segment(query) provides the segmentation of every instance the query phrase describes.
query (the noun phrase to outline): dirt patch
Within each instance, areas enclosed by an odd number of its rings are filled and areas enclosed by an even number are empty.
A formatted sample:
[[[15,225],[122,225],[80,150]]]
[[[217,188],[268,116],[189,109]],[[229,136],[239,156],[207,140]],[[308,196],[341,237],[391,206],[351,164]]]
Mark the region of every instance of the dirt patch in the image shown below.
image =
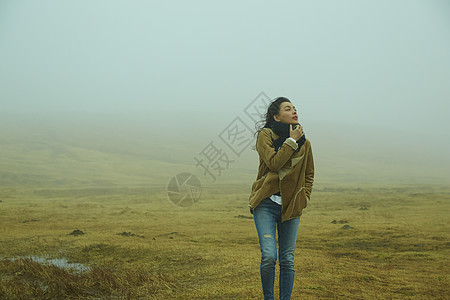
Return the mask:
[[[347,225],[342,226],[341,229],[351,229],[355,228],[351,226],[347,224]]]
[[[169,232],[171,233],[166,233],[157,235],[153,237],[153,240],[157,239],[155,238],[158,237],[168,237],[169,239],[173,239],[173,236],[178,234],[178,232]]]
[[[330,222],[333,224],[345,224],[349,222],[346,220],[342,220],[336,221],[338,220],[334,220]]]
[[[40,221],[37,219],[29,219],[22,221],[22,223],[36,222]]]
[[[86,234],[82,231],[78,229],[75,230],[72,230],[74,231],[68,234],[70,235],[77,236]]]
[[[131,237],[136,237],[143,238],[145,237],[141,235],[137,235],[133,233],[129,232],[123,232],[121,233],[117,233],[116,235]]]
[[[253,217],[251,216],[238,215],[234,217],[236,218],[251,219],[253,219]]]

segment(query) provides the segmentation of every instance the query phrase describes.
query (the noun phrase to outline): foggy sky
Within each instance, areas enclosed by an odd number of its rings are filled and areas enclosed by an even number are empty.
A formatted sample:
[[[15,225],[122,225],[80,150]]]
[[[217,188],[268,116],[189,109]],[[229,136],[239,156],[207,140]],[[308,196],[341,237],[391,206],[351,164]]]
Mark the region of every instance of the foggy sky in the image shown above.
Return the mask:
[[[0,89],[1,113],[38,112],[141,112],[162,120],[172,113],[195,112],[226,119],[240,111],[262,91],[271,97],[286,96],[295,104],[302,118],[318,121],[380,126],[448,140],[450,101],[450,3],[444,0],[360,1],[204,1],[1,1],[0,5]]]

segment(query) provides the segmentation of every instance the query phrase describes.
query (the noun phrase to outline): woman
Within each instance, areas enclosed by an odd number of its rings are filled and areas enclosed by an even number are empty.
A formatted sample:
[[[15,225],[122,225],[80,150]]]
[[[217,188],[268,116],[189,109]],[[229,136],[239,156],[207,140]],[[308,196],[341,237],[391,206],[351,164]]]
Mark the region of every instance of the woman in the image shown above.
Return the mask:
[[[292,291],[295,271],[294,266],[294,254],[300,217],[310,198],[314,179],[314,164],[310,141],[306,139],[302,127],[298,122],[298,117],[296,109],[287,97],[278,97],[270,104],[265,115],[265,125],[255,133],[258,134],[255,148],[259,155],[259,167],[256,180],[252,185],[249,201],[250,212],[252,212],[259,239],[261,254],[260,272],[264,299],[274,299],[274,289],[275,267],[277,256],[276,231],[278,231],[279,257],[280,274],[279,279],[279,299],[290,299]]]

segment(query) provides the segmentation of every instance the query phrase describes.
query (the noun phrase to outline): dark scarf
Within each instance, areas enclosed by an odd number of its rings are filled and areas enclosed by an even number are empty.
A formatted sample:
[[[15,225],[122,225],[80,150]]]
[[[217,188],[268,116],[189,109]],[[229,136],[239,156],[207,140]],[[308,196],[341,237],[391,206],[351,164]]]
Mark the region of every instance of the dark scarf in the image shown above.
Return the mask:
[[[278,151],[281,147],[287,137],[288,138],[290,135],[290,124],[279,122],[274,120],[269,124],[271,129],[280,137],[274,141],[275,151]],[[301,147],[305,142],[305,135],[303,135],[297,142],[298,146],[297,150],[294,151],[294,153],[299,151]],[[300,124],[297,125],[300,126]]]
[[[273,141],[275,148],[276,153],[280,148],[284,142],[286,138],[290,137],[290,124],[279,122],[274,120],[270,123],[270,127],[279,137],[279,138]],[[304,144],[305,140],[305,135],[303,135],[297,142],[298,146],[297,150],[294,151],[294,153],[299,151],[302,145]],[[275,195],[281,196],[280,192],[278,191]],[[300,124],[297,125],[300,126]]]

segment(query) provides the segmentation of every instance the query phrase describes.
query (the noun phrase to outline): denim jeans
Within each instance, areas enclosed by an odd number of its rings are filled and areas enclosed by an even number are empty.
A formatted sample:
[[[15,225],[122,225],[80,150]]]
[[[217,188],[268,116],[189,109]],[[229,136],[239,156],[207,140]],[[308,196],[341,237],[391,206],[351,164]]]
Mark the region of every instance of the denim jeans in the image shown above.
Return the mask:
[[[279,275],[279,300],[290,299],[293,287],[295,271],[294,266],[294,254],[300,218],[295,218],[282,222],[281,219],[281,205],[274,202],[269,198],[265,198],[260,203],[253,211],[253,216],[256,228],[258,234],[261,251],[261,257],[260,272],[264,299],[274,299],[274,290],[275,268],[277,257],[276,229],[278,232],[279,256],[280,277]]]

